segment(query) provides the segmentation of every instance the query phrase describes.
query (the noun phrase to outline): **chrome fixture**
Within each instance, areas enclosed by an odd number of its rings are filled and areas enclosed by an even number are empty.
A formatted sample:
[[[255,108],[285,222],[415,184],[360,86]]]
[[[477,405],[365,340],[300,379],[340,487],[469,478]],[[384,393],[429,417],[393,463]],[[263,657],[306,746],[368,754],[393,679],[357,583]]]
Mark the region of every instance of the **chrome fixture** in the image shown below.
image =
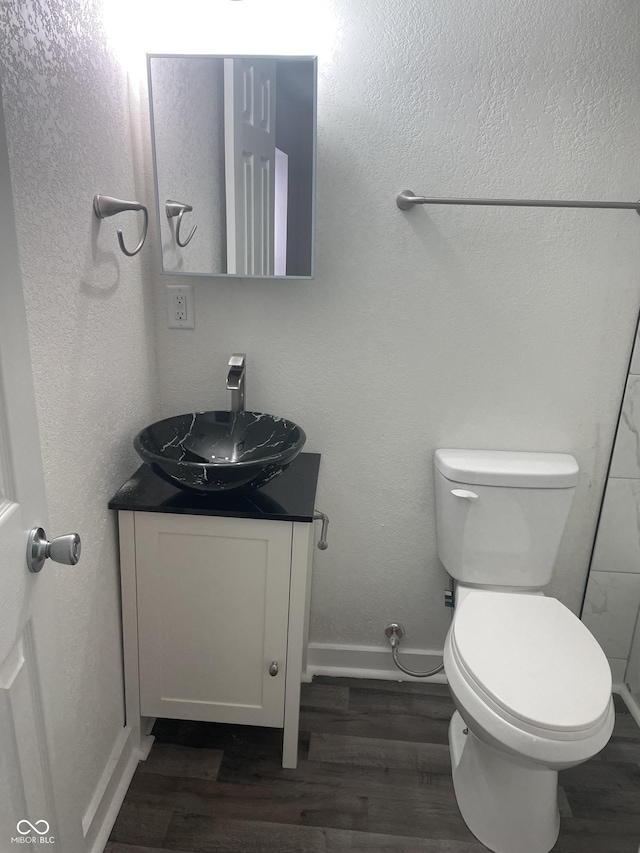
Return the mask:
[[[329,519],[327,515],[321,511],[315,510],[313,516],[313,520],[321,520],[322,523],[320,537],[317,546],[319,550],[326,550],[328,547],[327,537],[328,531]]]
[[[186,239],[181,242],[180,235],[180,230],[184,213],[189,213],[193,211],[193,207],[187,204],[171,200],[167,200],[165,206],[165,210],[168,220],[177,216],[177,221],[175,233],[176,243],[183,248],[190,242],[198,226],[194,226]]]
[[[144,221],[142,235],[134,251],[130,251],[125,247],[121,229],[117,231],[118,242],[123,253],[130,257],[135,256],[141,249],[146,239],[148,224],[148,212],[146,207],[140,203],[136,202],[131,202],[98,194],[94,196],[93,203],[94,212],[97,218],[102,219],[118,214],[125,211],[142,211],[144,216]]]
[[[274,677],[278,675],[279,669],[278,661],[274,660],[270,665],[268,670],[270,676]]]
[[[514,199],[471,199],[416,196],[412,190],[404,190],[397,195],[396,200],[397,206],[402,210],[408,210],[415,205],[429,204],[456,205],[505,206],[530,207],[575,208],[610,209],[634,209],[640,216],[640,201],[636,202],[581,201],[577,200],[536,200]]]
[[[47,558],[51,559],[56,562],[68,565],[76,565],[80,559],[81,549],[81,543],[80,536],[76,533],[60,536],[48,541],[44,530],[39,527],[31,530],[28,540],[26,559],[29,571],[35,574],[42,569]]]
[[[395,664],[402,672],[413,677],[422,678],[430,677],[436,675],[444,669],[444,663],[440,664],[431,670],[424,672],[418,672],[410,670],[403,665],[400,661],[398,651],[400,643],[406,632],[403,626],[398,623],[391,623],[385,627],[385,633],[391,644],[393,660]]]
[[[231,411],[240,412],[245,412],[246,372],[246,353],[234,353],[230,358],[228,364],[229,369],[226,386],[228,390],[232,390]]]

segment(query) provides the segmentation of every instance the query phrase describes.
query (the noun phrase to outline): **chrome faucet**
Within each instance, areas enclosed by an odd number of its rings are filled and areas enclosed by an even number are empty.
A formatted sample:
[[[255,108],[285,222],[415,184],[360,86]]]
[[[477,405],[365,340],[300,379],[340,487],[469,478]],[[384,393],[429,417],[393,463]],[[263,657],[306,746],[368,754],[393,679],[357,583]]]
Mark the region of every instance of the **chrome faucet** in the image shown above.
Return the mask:
[[[231,405],[231,411],[238,412],[245,412],[245,406],[246,365],[246,354],[242,353],[234,353],[230,358],[228,364],[229,369],[226,386],[232,392]]]

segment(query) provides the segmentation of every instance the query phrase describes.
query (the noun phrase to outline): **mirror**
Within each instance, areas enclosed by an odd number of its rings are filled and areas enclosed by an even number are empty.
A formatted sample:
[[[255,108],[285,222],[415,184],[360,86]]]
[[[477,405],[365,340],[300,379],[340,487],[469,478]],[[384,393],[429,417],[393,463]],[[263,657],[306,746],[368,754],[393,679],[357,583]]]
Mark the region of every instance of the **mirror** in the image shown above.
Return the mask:
[[[317,78],[315,57],[147,55],[155,187],[163,274],[212,276],[313,278],[315,214],[316,107]]]

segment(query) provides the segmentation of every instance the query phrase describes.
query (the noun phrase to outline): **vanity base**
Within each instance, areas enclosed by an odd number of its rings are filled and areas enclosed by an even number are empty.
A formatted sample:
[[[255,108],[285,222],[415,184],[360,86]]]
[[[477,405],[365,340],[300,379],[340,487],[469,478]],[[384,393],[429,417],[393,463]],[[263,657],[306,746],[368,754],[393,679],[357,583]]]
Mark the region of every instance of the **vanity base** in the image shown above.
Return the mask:
[[[306,662],[313,527],[311,523],[195,516],[157,512],[119,511],[119,519],[126,704],[126,724],[132,728],[135,748],[144,750],[151,722],[154,716],[283,728],[283,767],[295,768],[297,764],[301,678]]]

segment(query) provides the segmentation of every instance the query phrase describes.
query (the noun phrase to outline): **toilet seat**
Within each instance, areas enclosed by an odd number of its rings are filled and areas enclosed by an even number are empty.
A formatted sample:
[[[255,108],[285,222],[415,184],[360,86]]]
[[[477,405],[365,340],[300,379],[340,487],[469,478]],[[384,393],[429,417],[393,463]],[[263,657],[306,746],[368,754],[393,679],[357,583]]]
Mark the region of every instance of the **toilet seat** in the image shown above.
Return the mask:
[[[479,590],[469,593],[456,611],[449,635],[450,651],[459,673],[473,691],[501,718],[522,731],[553,740],[580,740],[601,729],[610,712],[611,696],[611,674],[608,662],[596,640],[576,616],[556,599],[542,596]]]

